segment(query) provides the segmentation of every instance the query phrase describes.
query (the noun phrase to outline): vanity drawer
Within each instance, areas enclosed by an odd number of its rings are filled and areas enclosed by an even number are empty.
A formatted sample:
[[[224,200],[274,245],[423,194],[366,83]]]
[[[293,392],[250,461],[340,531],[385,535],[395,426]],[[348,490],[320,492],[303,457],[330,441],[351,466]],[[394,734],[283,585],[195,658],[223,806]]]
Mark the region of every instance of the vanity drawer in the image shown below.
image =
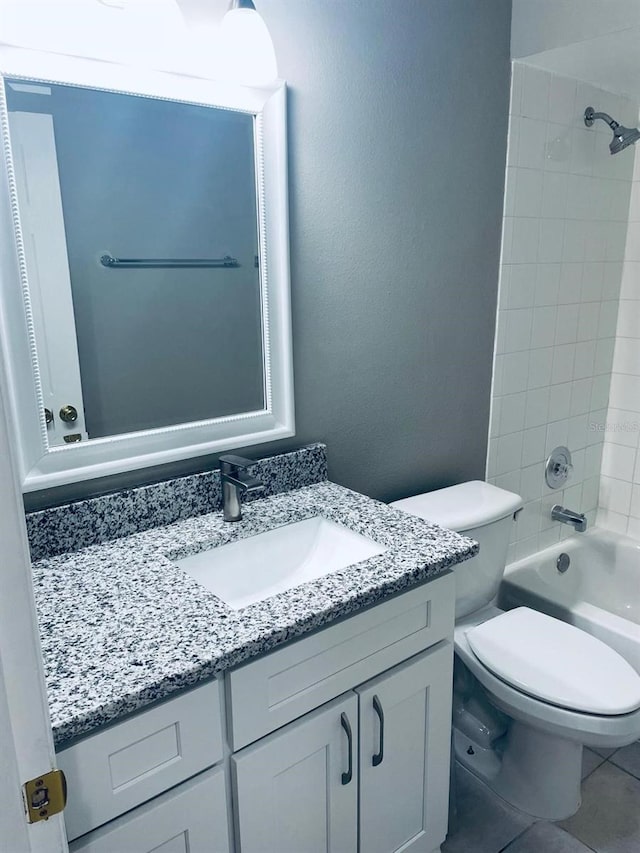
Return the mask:
[[[454,575],[449,572],[429,582],[237,668],[228,675],[230,737],[234,752],[361,683],[451,635],[454,621]]]
[[[125,815],[71,843],[69,849],[71,853],[230,853],[226,787],[223,766],[206,771]]]
[[[150,708],[89,736],[57,754],[57,762],[67,778],[68,799],[65,815],[68,839],[72,840],[159,794],[221,760],[223,756],[219,683],[214,680]]]

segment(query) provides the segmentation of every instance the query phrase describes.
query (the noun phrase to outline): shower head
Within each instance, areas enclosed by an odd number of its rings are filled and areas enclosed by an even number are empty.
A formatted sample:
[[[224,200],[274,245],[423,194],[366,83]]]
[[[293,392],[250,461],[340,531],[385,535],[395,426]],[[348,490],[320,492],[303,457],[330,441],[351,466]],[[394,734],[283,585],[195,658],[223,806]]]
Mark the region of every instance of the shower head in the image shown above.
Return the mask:
[[[640,130],[636,128],[628,128],[620,126],[614,133],[614,137],[609,145],[611,154],[616,154],[640,139]]]
[[[628,128],[621,125],[610,116],[603,112],[595,112],[593,107],[587,107],[584,116],[584,122],[587,127],[591,127],[596,119],[604,120],[609,126],[613,132],[613,138],[609,146],[611,155],[615,155],[640,139],[640,129],[634,128]]]

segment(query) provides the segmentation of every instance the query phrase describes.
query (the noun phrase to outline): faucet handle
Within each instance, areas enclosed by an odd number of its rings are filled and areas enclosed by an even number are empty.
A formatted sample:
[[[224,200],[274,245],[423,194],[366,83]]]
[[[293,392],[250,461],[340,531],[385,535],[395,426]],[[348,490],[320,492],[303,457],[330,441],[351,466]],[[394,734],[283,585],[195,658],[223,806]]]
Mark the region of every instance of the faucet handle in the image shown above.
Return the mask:
[[[254,477],[246,473],[246,469],[255,464],[255,461],[233,454],[226,454],[219,457],[222,493],[223,515],[225,521],[232,522],[240,521],[242,517],[240,499],[240,493],[252,493],[264,490],[264,484]]]
[[[220,456],[219,457],[220,469],[225,473],[231,473],[233,469],[244,470],[257,462],[234,454],[225,454]]]
[[[573,471],[573,467],[571,453],[567,447],[563,446],[557,446],[551,453],[547,460],[545,468],[545,479],[548,486],[552,489],[558,489],[564,486]]]

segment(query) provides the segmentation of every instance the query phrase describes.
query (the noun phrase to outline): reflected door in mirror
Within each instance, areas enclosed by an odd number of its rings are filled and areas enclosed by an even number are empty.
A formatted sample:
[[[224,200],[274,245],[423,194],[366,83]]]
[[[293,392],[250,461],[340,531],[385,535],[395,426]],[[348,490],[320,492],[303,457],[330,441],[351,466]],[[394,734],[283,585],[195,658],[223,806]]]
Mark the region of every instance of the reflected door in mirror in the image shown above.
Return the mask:
[[[264,410],[266,405],[263,327],[263,290],[261,281],[253,116],[243,112],[68,86],[6,81],[9,119],[39,372],[46,407],[54,414],[46,433],[51,444],[120,435]],[[104,265],[103,255],[151,264]],[[78,419],[68,421],[61,414],[66,405],[77,409]],[[234,261],[224,266],[213,262],[226,257]],[[212,264],[171,263],[204,260]]]

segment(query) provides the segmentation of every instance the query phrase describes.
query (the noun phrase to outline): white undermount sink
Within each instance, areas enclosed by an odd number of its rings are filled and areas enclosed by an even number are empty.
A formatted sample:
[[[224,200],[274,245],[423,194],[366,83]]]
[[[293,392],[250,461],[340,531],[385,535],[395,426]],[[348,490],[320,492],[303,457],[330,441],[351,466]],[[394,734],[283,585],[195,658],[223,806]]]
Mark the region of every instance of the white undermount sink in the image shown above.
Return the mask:
[[[314,580],[358,562],[383,553],[386,549],[368,538],[332,521],[316,516],[204,551],[176,561],[177,565],[199,583],[211,591],[232,608],[237,610],[307,582]]]

